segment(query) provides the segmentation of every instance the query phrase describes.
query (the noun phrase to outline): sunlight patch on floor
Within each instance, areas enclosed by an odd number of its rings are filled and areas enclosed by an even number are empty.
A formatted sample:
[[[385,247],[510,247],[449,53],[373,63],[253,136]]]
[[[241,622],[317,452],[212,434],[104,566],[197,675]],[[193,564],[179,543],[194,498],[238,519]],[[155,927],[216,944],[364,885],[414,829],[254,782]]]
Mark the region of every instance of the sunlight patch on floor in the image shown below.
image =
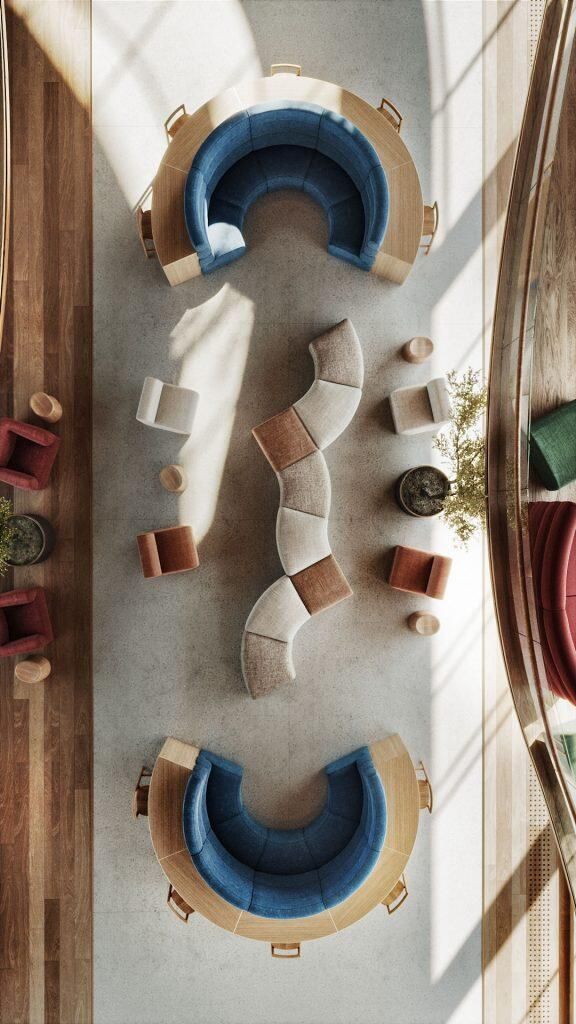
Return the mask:
[[[180,522],[193,522],[196,540],[200,543],[212,525],[234,424],[237,403],[241,389],[254,321],[254,303],[226,283],[217,294],[197,308],[187,310],[171,334],[171,356],[178,366],[176,382],[199,392],[200,397],[193,433],[182,448],[179,458],[189,480],[193,482],[202,481],[201,488],[195,482],[181,495],[179,506]]]

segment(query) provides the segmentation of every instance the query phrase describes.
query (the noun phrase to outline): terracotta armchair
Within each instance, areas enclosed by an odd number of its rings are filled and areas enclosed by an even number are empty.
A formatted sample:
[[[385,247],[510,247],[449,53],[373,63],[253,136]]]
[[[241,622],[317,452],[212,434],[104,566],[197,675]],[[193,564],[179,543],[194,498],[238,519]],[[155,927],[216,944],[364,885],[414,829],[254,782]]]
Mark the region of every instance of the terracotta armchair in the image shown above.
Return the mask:
[[[191,571],[199,566],[199,558],[191,526],[183,525],[142,533],[137,536],[139,551],[143,574],[146,579],[154,579],[165,575]]]
[[[5,657],[32,652],[44,647],[53,640],[53,632],[43,588],[38,587],[26,589],[15,590],[0,594],[0,657]]]
[[[46,429],[5,417],[0,419],[0,481],[18,488],[34,490],[42,490],[47,486],[55,459],[60,445],[60,438]]]
[[[440,599],[444,597],[447,583],[452,563],[452,559],[433,553],[401,546],[397,546],[394,550],[393,560],[388,582],[393,588],[408,592]]]

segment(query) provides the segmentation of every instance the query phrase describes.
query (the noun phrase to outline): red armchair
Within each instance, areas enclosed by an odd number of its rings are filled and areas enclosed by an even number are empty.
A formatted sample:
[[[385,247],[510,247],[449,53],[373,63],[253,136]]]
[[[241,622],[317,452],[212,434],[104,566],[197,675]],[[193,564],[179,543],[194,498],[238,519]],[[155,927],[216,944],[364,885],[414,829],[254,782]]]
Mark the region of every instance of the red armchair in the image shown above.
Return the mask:
[[[53,640],[53,633],[43,588],[38,587],[26,589],[16,590],[0,594],[0,657],[5,657],[32,652],[45,646]]]
[[[43,428],[5,417],[0,419],[0,481],[21,489],[42,490],[47,486],[51,472],[60,444],[60,438]]]

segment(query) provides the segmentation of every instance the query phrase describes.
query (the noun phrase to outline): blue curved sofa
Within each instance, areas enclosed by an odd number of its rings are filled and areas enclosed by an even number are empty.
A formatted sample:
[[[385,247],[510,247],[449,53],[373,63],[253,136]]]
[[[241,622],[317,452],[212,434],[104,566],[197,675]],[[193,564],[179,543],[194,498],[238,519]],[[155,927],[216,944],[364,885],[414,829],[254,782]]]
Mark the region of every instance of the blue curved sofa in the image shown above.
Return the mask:
[[[209,135],[194,157],[185,186],[184,210],[187,229],[203,273],[208,273],[242,256],[246,248],[242,231],[245,216],[252,203],[264,193],[286,188],[304,191],[319,203],[326,212],[329,230],[328,252],[364,270],[370,270],[384,238],[388,216],[388,187],[385,174],[375,149],[358,128],[344,117],[317,105],[294,101],[277,101],[251,107],[228,118]]]
[[[304,828],[285,830],[265,828],[244,809],[241,791],[243,770],[240,766],[204,750],[200,752],[187,784],[183,805],[183,828],[185,843],[195,866],[206,883],[221,897],[236,907],[262,917],[286,919],[313,915],[340,904],[360,887],[376,865],[384,844],[386,829],[386,801],[382,783],[366,746],[326,766],[328,797],[323,810],[313,822]]]

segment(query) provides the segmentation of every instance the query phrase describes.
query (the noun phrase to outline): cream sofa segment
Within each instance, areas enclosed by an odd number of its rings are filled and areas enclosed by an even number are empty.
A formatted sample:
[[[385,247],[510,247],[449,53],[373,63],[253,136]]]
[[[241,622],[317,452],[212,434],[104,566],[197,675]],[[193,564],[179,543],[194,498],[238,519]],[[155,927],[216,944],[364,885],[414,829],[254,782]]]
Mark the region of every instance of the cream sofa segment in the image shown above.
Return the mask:
[[[261,596],[254,606],[246,622],[245,631],[285,642],[292,641],[297,631],[311,617],[288,576],[283,576],[269,587]]]
[[[294,408],[317,446],[322,450],[329,446],[345,429],[354,416],[362,395],[362,389],[316,379],[306,394],[294,404]]]
[[[331,554],[328,536],[328,524],[327,519],[292,509],[281,507],[278,512],[276,527],[276,539],[279,556],[284,570],[288,576],[292,576]]]

